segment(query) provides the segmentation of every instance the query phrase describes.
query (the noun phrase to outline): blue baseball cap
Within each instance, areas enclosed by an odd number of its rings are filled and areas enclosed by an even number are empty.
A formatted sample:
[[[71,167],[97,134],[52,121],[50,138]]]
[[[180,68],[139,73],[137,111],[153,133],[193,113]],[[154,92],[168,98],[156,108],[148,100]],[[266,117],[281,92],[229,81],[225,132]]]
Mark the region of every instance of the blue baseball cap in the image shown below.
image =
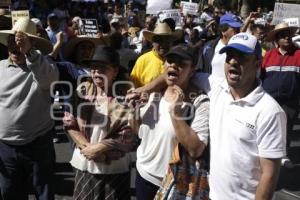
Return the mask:
[[[241,21],[237,16],[230,13],[228,13],[224,15],[220,18],[220,24],[228,24],[230,27],[235,28],[240,28],[242,26],[242,22]]]
[[[250,34],[246,33],[241,33],[234,35],[229,41],[227,46],[223,47],[220,51],[220,55],[221,54],[225,52],[229,49],[232,48],[237,50],[248,54],[252,54],[256,55],[258,59],[262,58],[262,50],[260,45],[256,37]]]

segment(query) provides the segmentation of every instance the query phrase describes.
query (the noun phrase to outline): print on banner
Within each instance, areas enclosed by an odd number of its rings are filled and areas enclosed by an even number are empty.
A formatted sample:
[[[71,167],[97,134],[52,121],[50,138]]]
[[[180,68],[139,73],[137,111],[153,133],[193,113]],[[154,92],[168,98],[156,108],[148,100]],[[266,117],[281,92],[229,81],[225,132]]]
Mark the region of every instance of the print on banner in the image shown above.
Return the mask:
[[[289,26],[299,27],[299,18],[285,18],[287,19],[283,19],[283,22],[287,23]]]
[[[272,23],[273,24],[275,25],[280,23],[283,22],[284,19],[291,18],[298,18],[299,21],[300,15],[300,6],[299,4],[295,4],[279,3],[275,3],[273,18]]]
[[[29,10],[19,10],[15,11],[11,11],[12,21],[12,26],[14,26],[14,25],[19,18],[23,18],[24,17],[30,19],[29,12]]]
[[[97,34],[99,30],[98,31],[98,27],[97,20],[95,19],[82,19],[84,30],[85,35],[92,37],[96,37]]]
[[[183,14],[185,15],[189,14],[198,16],[199,15],[198,10],[199,7],[197,3],[196,3],[181,1],[180,6]]]
[[[180,26],[181,24],[181,14],[179,9],[173,9],[169,10],[163,10],[158,14],[159,16],[159,20],[162,21],[167,18],[171,18],[174,19],[175,23],[176,21],[176,26]]]

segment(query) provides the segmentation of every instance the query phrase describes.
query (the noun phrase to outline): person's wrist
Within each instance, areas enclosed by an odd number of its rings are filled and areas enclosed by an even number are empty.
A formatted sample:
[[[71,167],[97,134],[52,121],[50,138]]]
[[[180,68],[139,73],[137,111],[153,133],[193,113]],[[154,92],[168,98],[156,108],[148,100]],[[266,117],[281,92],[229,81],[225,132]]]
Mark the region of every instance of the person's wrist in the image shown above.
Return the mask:
[[[35,49],[31,47],[28,51],[27,50],[26,56],[29,57],[33,56],[35,53]]]

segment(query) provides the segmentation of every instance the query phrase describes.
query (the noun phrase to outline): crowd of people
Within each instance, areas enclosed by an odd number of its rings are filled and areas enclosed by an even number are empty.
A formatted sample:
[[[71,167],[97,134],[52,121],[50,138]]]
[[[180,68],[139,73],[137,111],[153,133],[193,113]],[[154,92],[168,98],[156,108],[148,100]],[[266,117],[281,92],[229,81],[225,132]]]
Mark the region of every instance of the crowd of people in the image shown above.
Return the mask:
[[[36,198],[42,200],[54,199],[55,150],[53,143],[54,131],[53,101],[58,97],[65,116],[60,120],[69,139],[73,153],[70,163],[74,169],[75,177],[73,198],[78,200],[89,199],[105,199],[126,200],[131,198],[130,181],[131,162],[136,161],[135,195],[138,200],[186,199],[219,200],[271,200],[274,194],[281,165],[292,167],[288,152],[295,119],[298,118],[300,90],[300,44],[299,27],[290,26],[286,23],[272,24],[270,14],[262,12],[260,7],[243,20],[236,11],[227,10],[221,4],[204,5],[197,15],[183,13],[180,24],[171,18],[163,18],[159,15],[144,15],[143,6],[133,1],[98,2],[90,3],[64,1],[57,3],[42,1],[19,0],[13,2],[9,9],[1,9],[0,18],[0,200],[27,199],[32,186]],[[84,30],[83,19],[96,19],[98,23],[96,35],[90,35]],[[30,18],[22,17],[12,24],[9,10],[30,10]]]

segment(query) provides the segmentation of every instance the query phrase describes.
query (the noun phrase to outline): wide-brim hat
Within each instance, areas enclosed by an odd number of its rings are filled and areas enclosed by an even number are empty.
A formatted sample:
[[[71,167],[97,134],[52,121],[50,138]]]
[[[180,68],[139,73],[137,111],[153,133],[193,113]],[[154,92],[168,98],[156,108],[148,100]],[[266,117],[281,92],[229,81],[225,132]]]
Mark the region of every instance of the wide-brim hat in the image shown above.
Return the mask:
[[[86,68],[91,68],[95,66],[100,67],[104,67],[108,65],[112,65],[114,67],[119,67],[120,65],[120,58],[118,53],[111,47],[104,45],[99,45],[101,46],[97,46],[92,57],[93,58],[82,60],[80,64]]]
[[[11,35],[15,35],[16,31],[21,31],[25,33],[32,39],[34,47],[39,50],[44,54],[48,54],[52,51],[53,47],[50,41],[38,36],[37,35],[37,31],[35,23],[30,20],[31,19],[25,18],[20,18],[14,25],[11,30],[0,30],[0,43],[1,43],[6,46],[9,44],[7,44],[8,36]]]
[[[275,26],[274,30],[271,31],[267,34],[266,39],[268,41],[274,41],[276,38],[277,33],[288,30],[292,31],[291,32],[291,34],[295,34],[299,27],[291,27],[286,23],[280,23]]]
[[[153,42],[153,38],[155,37],[160,38],[165,38],[174,41],[178,40],[182,35],[182,31],[178,30],[172,31],[168,24],[166,23],[162,23],[158,22],[153,32],[145,30],[143,33],[144,38],[148,41]]]
[[[75,36],[69,39],[69,41],[65,44],[64,48],[63,55],[65,59],[70,59],[72,55],[73,54],[76,47],[79,43],[86,41],[92,42],[95,46],[103,44],[108,45],[109,41],[108,42],[108,37],[97,38],[91,37],[84,35],[77,35],[79,36]]]

